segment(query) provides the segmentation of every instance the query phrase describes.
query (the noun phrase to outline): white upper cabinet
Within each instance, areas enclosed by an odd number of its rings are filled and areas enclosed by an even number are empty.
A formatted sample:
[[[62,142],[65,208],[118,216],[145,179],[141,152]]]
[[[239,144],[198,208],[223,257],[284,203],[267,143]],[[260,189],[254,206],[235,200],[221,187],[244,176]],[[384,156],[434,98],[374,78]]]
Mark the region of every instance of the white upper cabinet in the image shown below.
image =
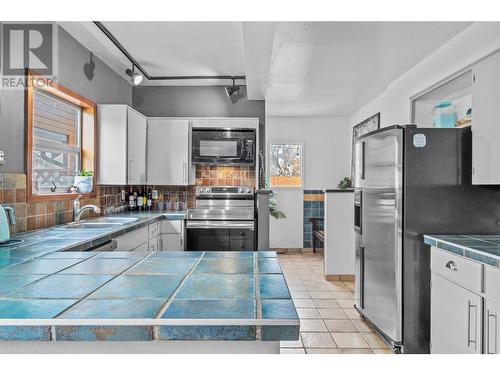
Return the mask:
[[[110,185],[142,184],[146,184],[146,152],[147,118],[126,105],[98,105],[98,135],[99,139],[98,168],[98,183]]]
[[[472,123],[473,145],[473,170],[472,183],[478,185],[489,185],[500,184],[500,166],[498,162],[500,159],[500,53],[497,52],[474,64],[472,70]]]
[[[133,110],[129,109],[127,110],[128,124],[128,184],[134,185],[141,184],[146,184],[146,157],[147,135],[147,119],[139,113]]]
[[[193,185],[195,181],[195,170],[191,166],[191,157],[190,152],[191,148],[190,125],[190,121],[184,119],[150,118],[148,121],[148,160],[147,164],[148,180],[148,185]]]

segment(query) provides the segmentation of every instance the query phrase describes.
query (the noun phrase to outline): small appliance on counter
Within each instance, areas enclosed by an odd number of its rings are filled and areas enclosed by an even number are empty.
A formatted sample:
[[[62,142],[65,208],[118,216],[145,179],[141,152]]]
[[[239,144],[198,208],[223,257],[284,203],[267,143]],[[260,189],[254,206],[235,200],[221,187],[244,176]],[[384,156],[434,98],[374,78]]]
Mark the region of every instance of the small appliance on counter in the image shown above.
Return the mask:
[[[187,232],[187,250],[218,251],[254,251],[256,247],[255,222],[255,198],[254,189],[250,187],[220,187],[198,186],[196,190],[196,207],[188,209],[186,226]]]
[[[0,245],[9,244],[11,240],[10,235],[10,230],[9,225],[15,225],[15,217],[14,210],[10,207],[0,205]]]
[[[255,165],[256,153],[256,133],[255,129],[221,128],[192,128],[192,162],[195,164],[212,164],[235,165]]]
[[[441,101],[434,107],[432,115],[433,127],[438,128],[454,128],[457,121],[457,117],[456,108],[454,104],[450,101]]]

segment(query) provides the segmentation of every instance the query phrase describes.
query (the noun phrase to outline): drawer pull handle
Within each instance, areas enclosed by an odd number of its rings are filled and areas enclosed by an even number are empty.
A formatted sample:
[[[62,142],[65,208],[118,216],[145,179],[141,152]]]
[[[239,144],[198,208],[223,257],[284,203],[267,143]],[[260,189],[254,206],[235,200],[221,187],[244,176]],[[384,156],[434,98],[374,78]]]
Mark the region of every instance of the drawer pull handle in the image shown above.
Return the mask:
[[[454,262],[452,261],[448,261],[445,266],[447,268],[451,270],[456,271],[458,270],[458,268]]]

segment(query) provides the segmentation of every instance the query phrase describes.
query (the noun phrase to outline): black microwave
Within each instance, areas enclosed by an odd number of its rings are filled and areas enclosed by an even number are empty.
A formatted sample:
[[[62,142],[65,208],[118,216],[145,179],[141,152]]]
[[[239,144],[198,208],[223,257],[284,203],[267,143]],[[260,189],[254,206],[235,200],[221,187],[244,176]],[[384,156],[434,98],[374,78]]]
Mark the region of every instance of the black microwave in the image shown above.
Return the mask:
[[[214,164],[237,165],[255,165],[256,143],[256,133],[255,129],[240,129],[218,128],[192,128],[192,163],[197,164]]]

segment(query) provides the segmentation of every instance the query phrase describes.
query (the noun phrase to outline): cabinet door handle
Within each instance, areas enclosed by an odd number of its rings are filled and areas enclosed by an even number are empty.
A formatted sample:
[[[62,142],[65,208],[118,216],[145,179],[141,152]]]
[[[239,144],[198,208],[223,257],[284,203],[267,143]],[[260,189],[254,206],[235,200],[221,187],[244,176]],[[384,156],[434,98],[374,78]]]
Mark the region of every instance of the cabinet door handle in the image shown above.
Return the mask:
[[[458,268],[455,263],[456,262],[451,261],[448,261],[445,266],[447,268],[451,270],[456,271],[458,270]]]
[[[133,160],[129,159],[128,164],[129,162],[129,167],[127,172],[128,176],[128,181],[129,183],[132,182],[132,166]]]
[[[496,313],[491,313],[490,310],[487,310],[487,325],[486,329],[487,333],[486,343],[487,347],[487,354],[496,354],[497,352],[497,339],[498,335],[497,328],[498,330],[497,323],[497,317]],[[490,345],[491,336],[493,336],[493,345]],[[492,325],[491,322],[492,318],[494,319],[494,323]],[[493,347],[493,350],[490,349]],[[493,327],[493,332],[492,330]]]
[[[187,170],[186,166],[187,166],[186,162],[183,162],[183,183],[187,183]]]
[[[472,343],[473,344],[476,351],[477,347],[477,305],[471,303],[471,301],[468,301],[468,314],[467,325],[468,323],[467,332],[467,341],[467,346],[470,347]],[[471,309],[474,309],[474,339],[472,339],[471,330],[471,324],[472,320],[471,315]]]
[[[360,176],[361,180],[364,180],[365,178],[365,142],[362,142],[361,145],[361,171]]]

